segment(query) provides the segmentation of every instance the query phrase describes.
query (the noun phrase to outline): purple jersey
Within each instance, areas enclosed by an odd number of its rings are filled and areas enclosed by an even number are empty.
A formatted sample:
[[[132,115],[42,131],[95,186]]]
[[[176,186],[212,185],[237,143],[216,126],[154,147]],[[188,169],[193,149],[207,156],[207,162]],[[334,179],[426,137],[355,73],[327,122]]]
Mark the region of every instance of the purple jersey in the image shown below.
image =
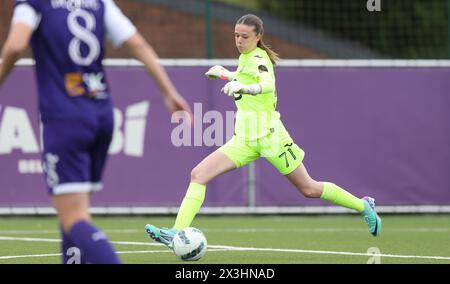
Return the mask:
[[[42,120],[45,121],[53,118],[72,117],[89,117],[97,112],[96,108],[107,104],[111,105],[111,100],[107,83],[102,65],[102,60],[104,56],[104,43],[108,32],[114,44],[119,45],[133,34],[135,30],[134,26],[124,16],[111,0],[16,0],[16,10],[28,8],[27,16],[20,16],[20,10],[12,20],[28,22],[32,13],[34,18],[30,25],[34,29],[31,44],[36,64],[36,70],[39,94],[39,106]],[[121,16],[121,20],[126,22],[127,29],[119,28],[111,23],[108,19],[117,15]]]
[[[35,59],[39,94],[39,105],[43,127],[43,165],[50,194],[55,195],[70,193],[98,191],[102,188],[101,178],[113,132],[113,113],[111,99],[102,65],[105,38],[109,38],[115,46],[119,46],[136,32],[136,28],[121,12],[112,0],[16,0],[16,6],[14,10],[13,23],[24,23],[33,29],[31,44]]]

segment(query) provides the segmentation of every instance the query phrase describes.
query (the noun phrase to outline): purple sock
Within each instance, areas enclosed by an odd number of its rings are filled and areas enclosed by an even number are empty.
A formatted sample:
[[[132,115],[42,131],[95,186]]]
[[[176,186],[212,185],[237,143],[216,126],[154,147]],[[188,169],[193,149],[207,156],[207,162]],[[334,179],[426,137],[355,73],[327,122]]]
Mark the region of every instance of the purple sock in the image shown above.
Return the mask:
[[[65,264],[85,264],[86,262],[82,256],[82,252],[81,251],[75,244],[69,236],[64,232],[62,228],[60,228],[62,243],[61,241],[62,263]]]
[[[86,221],[81,221],[72,226],[70,233],[70,238],[79,250],[83,253],[83,257],[86,262],[94,264],[121,264],[120,260],[105,234],[94,226]]]
[[[71,251],[69,250],[71,247],[75,247],[75,245],[70,238],[66,235],[62,229],[63,228],[60,228],[61,236],[61,243],[62,263],[64,264],[68,264],[69,262]],[[72,262],[70,263],[76,263],[76,261]],[[80,261],[79,263],[81,263],[81,260]],[[81,259],[81,255],[80,258]]]

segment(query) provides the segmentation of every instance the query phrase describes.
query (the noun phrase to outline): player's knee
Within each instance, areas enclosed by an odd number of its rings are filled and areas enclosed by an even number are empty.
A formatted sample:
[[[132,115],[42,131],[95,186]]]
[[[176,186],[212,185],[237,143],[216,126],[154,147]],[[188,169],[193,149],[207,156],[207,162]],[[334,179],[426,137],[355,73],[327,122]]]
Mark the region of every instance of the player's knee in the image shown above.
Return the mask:
[[[61,217],[61,215],[59,219],[61,227],[63,228],[64,232],[69,233],[74,225],[82,221],[90,222],[91,220],[88,214],[87,213],[85,214],[77,214]]]
[[[300,188],[300,192],[305,196],[303,197],[310,198],[319,198],[321,195],[321,191],[314,187],[306,186],[308,187],[304,187]]]
[[[191,172],[191,182],[193,182],[201,184],[205,184],[208,182],[207,179],[206,174],[202,170],[197,167],[195,167]]]
[[[311,178],[303,182],[295,184],[298,190],[304,197],[309,198],[318,198],[321,196],[322,192],[322,187],[321,183],[318,182]]]

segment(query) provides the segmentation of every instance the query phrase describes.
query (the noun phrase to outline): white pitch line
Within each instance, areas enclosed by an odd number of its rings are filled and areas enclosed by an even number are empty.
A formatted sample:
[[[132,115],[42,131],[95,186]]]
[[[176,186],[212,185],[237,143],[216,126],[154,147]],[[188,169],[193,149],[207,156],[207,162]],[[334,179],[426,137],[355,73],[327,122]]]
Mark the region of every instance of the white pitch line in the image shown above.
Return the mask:
[[[56,230],[0,230],[0,234],[60,234],[60,231]],[[136,233],[141,232],[145,233],[145,230],[131,229],[113,229],[109,230],[102,230],[106,233]]]
[[[121,241],[110,241],[114,244],[129,245],[146,246],[166,246],[161,243],[157,243],[149,240],[149,242],[148,243],[144,242],[139,242]]]
[[[428,259],[450,260],[450,257],[444,256],[429,256],[407,255],[383,254],[360,253],[354,252],[332,251],[311,250],[291,249],[264,248],[246,247],[227,246],[221,245],[208,245],[208,249],[228,250],[243,251],[259,251],[282,252],[300,253],[321,254],[346,255],[355,256],[368,256],[372,257],[374,256],[394,258]],[[29,238],[22,238],[8,237],[0,236],[0,240],[14,240],[18,241],[45,242],[60,242],[60,239],[51,239]],[[117,241],[111,243],[118,244],[136,245],[153,246],[162,246],[162,244],[146,242],[126,242]]]
[[[150,251],[146,250],[142,251],[117,251],[118,254],[128,254],[145,253],[158,253],[162,252],[166,253],[167,252],[171,252],[172,254],[172,251],[167,249],[168,250],[156,250]],[[222,248],[214,249],[209,249],[208,247],[208,252],[226,251],[230,249],[220,249]]]
[[[329,251],[311,250],[289,249],[262,248],[246,247],[223,246],[219,245],[208,245],[208,248],[219,248],[232,250],[245,251],[261,251],[284,252],[304,253],[319,254],[331,254],[340,255],[363,256],[368,256],[372,257],[377,256],[381,257],[398,258],[408,258],[429,259],[450,260],[450,257],[442,256],[424,256],[406,255],[384,254],[361,253],[351,252]]]
[[[41,254],[27,255],[7,256],[0,256],[0,260],[3,259],[7,259],[26,258],[47,257],[56,256],[60,256],[63,254],[59,253],[54,253],[56,254]],[[155,253],[168,252],[172,252],[169,250],[164,251],[160,250],[146,250],[144,251],[117,251],[118,254],[128,254],[147,253]]]
[[[59,239],[38,238],[20,237],[12,237],[0,236],[0,240],[22,241],[37,242],[56,242],[58,243],[62,241]],[[164,245],[160,243],[149,242],[147,243],[143,242],[139,242],[119,241],[112,242],[113,244],[130,245],[135,245],[156,246],[164,246]]]
[[[41,254],[27,255],[7,256],[0,256],[0,260],[7,259],[27,258],[48,257],[56,256],[60,256],[63,254],[59,253],[55,253],[53,254]],[[154,253],[162,253],[173,252],[169,250],[144,250],[142,251],[117,251],[118,254],[135,254]],[[209,252],[218,251],[225,251],[230,249],[208,249]]]
[[[39,242],[61,242],[61,240],[59,239],[38,238],[20,237],[12,237],[0,236],[0,240],[4,240],[19,241]]]
[[[281,229],[259,228],[232,228],[230,229],[206,229],[202,231],[207,232],[219,232],[242,233],[256,233],[260,232],[267,233],[279,233],[280,231],[287,232],[314,232],[325,233],[348,232],[365,232],[369,231],[365,228],[293,228]],[[449,232],[450,228],[393,228],[388,230],[390,232],[436,232]]]
[[[60,256],[61,256],[61,253],[56,253],[52,254],[43,254],[25,255],[7,256],[0,256],[0,260],[5,259],[9,259],[26,258],[30,258],[43,257]]]

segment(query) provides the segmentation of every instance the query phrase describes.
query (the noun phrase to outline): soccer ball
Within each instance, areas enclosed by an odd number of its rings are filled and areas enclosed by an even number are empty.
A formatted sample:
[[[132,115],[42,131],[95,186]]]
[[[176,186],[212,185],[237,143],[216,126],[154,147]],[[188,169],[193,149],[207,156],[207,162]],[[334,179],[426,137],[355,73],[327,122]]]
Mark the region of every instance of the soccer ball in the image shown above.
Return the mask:
[[[188,227],[184,229],[179,231],[173,238],[173,250],[176,256],[182,260],[187,261],[191,261],[200,259],[206,253],[207,247],[207,241],[203,233],[198,228]]]

